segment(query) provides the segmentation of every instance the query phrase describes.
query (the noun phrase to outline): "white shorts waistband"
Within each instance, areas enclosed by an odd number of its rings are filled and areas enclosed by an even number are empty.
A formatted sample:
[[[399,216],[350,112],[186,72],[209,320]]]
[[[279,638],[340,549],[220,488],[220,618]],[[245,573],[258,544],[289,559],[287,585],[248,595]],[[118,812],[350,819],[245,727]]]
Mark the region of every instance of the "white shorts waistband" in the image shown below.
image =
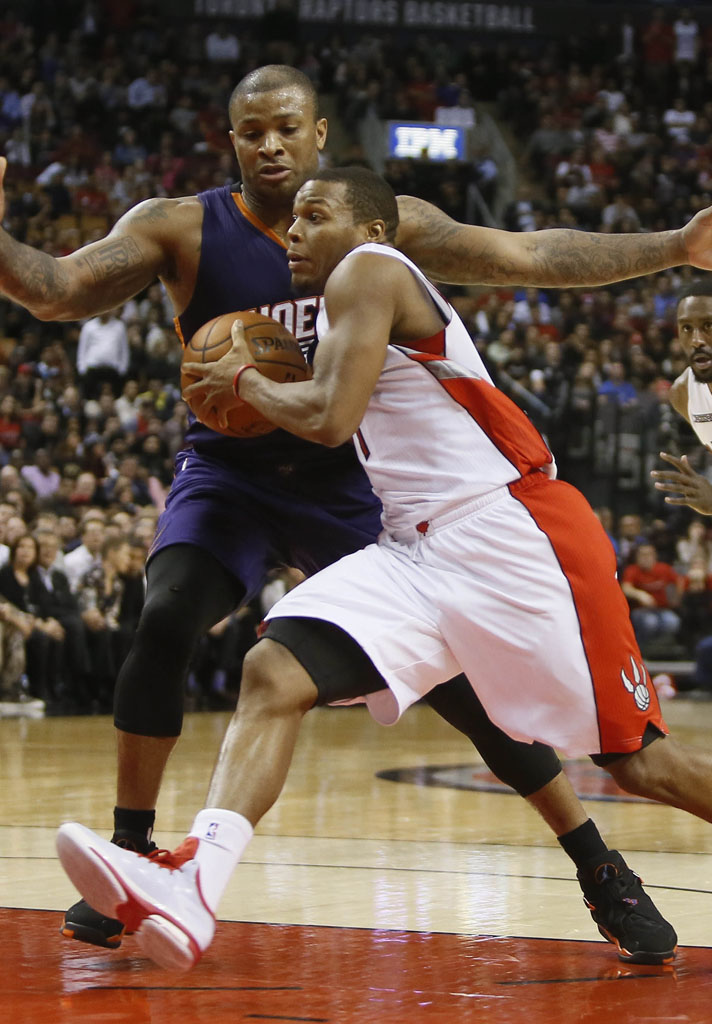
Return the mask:
[[[509,485],[504,485],[468,501],[453,507],[413,526],[394,530],[385,527],[386,534],[401,543],[408,543],[417,538],[431,535],[444,527],[475,513],[504,498],[509,494]]]

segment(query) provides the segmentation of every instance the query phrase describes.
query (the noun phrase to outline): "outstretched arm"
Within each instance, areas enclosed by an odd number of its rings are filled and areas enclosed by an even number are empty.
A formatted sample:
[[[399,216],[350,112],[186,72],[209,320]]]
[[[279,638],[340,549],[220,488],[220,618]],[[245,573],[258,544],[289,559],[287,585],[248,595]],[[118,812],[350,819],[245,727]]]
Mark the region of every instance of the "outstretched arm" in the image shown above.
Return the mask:
[[[83,247],[68,256],[56,258],[17,241],[0,227],[0,293],[26,308],[39,320],[75,320],[114,308],[146,287],[170,266],[171,236],[175,237],[175,207],[180,200],[146,200],[124,215],[106,238]],[[2,187],[7,161],[0,156],[0,224],[4,216],[4,191]]]
[[[400,225],[396,241],[399,248],[418,264],[427,275],[436,280],[459,284],[520,285],[550,287],[595,286],[645,275],[683,264],[691,264],[702,269],[712,269],[712,208],[698,212],[683,229],[652,233],[607,234],[565,229],[549,229],[531,232],[514,232],[458,223],[431,204],[410,196],[399,196],[398,201]]]
[[[382,368],[394,318],[399,275],[403,267],[391,258],[357,255],[337,267],[327,282],[325,300],[330,329],[319,341],[314,359],[312,380],[282,384],[267,379],[254,368],[241,371],[237,385],[239,398],[233,390],[233,379],[240,368],[251,363],[251,354],[241,327],[232,325],[233,348],[216,362],[184,364],[183,372],[196,380],[184,389],[184,397],[199,420],[203,409],[218,409],[218,419],[225,425],[229,410],[244,400],[277,426],[309,440],[334,447],[348,440],[358,428]]]

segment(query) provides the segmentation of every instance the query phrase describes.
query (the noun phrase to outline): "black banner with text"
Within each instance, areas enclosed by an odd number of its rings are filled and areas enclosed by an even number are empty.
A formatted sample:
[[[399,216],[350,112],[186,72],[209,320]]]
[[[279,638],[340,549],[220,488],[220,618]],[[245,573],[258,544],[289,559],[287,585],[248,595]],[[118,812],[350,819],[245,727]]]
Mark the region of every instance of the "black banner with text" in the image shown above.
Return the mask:
[[[606,23],[614,30],[628,13],[638,26],[648,24],[654,4],[648,3],[574,0],[559,3],[534,0],[530,3],[474,2],[467,0],[292,0],[299,23],[323,27],[338,26],[368,30],[428,30],[487,33],[525,37],[538,34],[545,36],[575,34],[581,36]],[[256,22],[277,6],[279,0],[159,0],[169,15],[188,18]],[[712,22],[712,4],[694,8],[694,16],[702,25]],[[675,12],[671,3],[667,16],[672,19]]]

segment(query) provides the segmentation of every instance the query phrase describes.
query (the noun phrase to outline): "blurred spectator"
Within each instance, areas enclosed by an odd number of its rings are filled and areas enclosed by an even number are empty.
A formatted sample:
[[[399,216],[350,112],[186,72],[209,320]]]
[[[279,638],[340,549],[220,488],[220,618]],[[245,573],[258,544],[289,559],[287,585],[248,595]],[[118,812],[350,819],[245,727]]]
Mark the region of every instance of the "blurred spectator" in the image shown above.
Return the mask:
[[[678,19],[673,23],[673,30],[675,39],[674,60],[678,66],[682,65],[684,70],[695,64],[698,56],[699,46],[699,24],[692,18],[690,8],[683,8]]]
[[[0,446],[7,459],[7,454],[19,445],[22,433],[22,421],[19,414],[19,403],[13,395],[4,395],[0,401]]]
[[[81,531],[81,544],[64,556],[64,569],[70,584],[71,589],[74,593],[78,592],[83,578],[90,569],[98,567],[101,562],[101,551],[105,538],[105,526],[103,522],[94,519],[85,521]]]
[[[601,229],[614,232],[639,230],[640,225],[638,216],[635,210],[622,194],[617,194],[612,201],[603,208],[601,215]]]
[[[32,534],[26,533],[16,539],[10,546],[9,562],[0,568],[0,597],[25,615],[17,620],[25,638],[27,675],[31,695],[51,705],[58,696],[59,671],[64,631],[60,624],[51,614],[45,591],[37,570],[37,544]]]
[[[671,565],[659,561],[655,545],[643,543],[636,549],[634,561],[624,569],[621,582],[622,589],[631,606],[631,616],[637,639],[645,656],[654,640],[657,647],[674,644],[680,625],[680,617],[674,609],[678,605],[682,585],[679,577]]]
[[[474,128],[477,120],[473,97],[467,88],[461,89],[454,104],[446,106],[439,106],[435,109],[434,116],[435,123],[446,126],[462,127],[468,129]]]
[[[139,402],[138,398],[139,390],[139,384],[136,379],[130,378],[125,382],[121,396],[115,401],[115,410],[120,420],[123,429],[130,432],[135,432],[137,428],[138,417],[139,413]]]
[[[114,395],[120,394],[129,363],[129,352],[126,326],[117,314],[119,310],[113,310],[86,321],[81,328],[77,353],[77,371],[81,378],[85,398],[93,398],[97,396],[102,382],[107,381],[111,384]]]
[[[678,539],[676,545],[676,569],[683,574],[688,573],[694,562],[703,567],[705,574],[712,573],[712,544],[709,539],[707,531],[707,526],[701,519],[693,519],[688,525],[686,535]]]
[[[20,471],[21,476],[32,489],[35,495],[41,499],[50,497],[58,490],[60,482],[60,474],[52,462],[49,452],[43,448],[35,450],[33,462],[22,467]]]
[[[134,78],[128,86],[126,98],[129,108],[138,111],[143,111],[147,109],[165,107],[167,100],[166,89],[160,78],[156,68],[149,65],[144,68],[143,73]]]
[[[239,685],[243,659],[250,647],[256,643],[259,618],[254,608],[248,605],[233,613],[211,628],[199,644],[191,663],[187,690],[190,706],[197,710],[233,710],[239,694]]]
[[[228,62],[235,64],[240,58],[240,45],[237,36],[229,30],[226,22],[222,21],[217,24],[215,29],[206,36],[205,43],[205,54],[208,60],[215,63]]]
[[[46,706],[44,701],[32,695],[29,689],[29,683],[26,673],[26,616],[8,601],[0,600],[0,716],[5,717],[35,716],[44,714]]]
[[[633,561],[635,552],[640,545],[646,543],[647,538],[643,532],[642,516],[636,513],[629,513],[620,517],[616,539],[616,544],[619,554],[620,566],[624,567]]]
[[[113,151],[113,160],[121,167],[128,167],[140,160],[144,160],[148,154],[146,148],[139,142],[137,132],[132,128],[127,126],[119,133],[120,137]]]
[[[627,379],[624,364],[617,359],[608,364],[607,378],[598,387],[599,396],[620,406],[628,405],[635,402],[638,397],[637,392],[633,384]]]
[[[672,29],[667,21],[664,9],[659,6],[653,9],[651,20],[644,29],[642,35],[642,61],[648,86],[653,89],[657,96],[664,92],[674,55],[674,37]]]
[[[614,521],[612,511],[608,506],[601,506],[594,509],[595,514],[605,531],[613,547],[617,561],[620,556],[620,551],[618,543],[614,535],[613,526]]]
[[[695,559],[690,565],[682,581],[682,592],[679,608],[680,623],[679,638],[688,651],[692,651],[702,639],[710,635],[712,620],[712,581],[706,562],[702,559]]]
[[[56,564],[60,555],[60,544],[58,535],[52,531],[37,529],[35,536],[38,547],[37,571],[46,595],[43,602],[50,616],[59,622],[64,633],[60,679],[56,696],[61,713],[76,713],[89,710],[88,679],[90,669],[85,630],[81,617],[77,597],[72,593],[67,576]]]
[[[96,710],[107,712],[111,710],[114,685],[118,671],[131,645],[135,623],[122,621],[122,607],[125,589],[124,575],[128,572],[130,565],[130,548],[127,541],[119,537],[109,537],[102,542],[100,558],[83,576],[78,587],[78,599],[82,620],[86,628],[93,690],[91,696]]]
[[[696,119],[695,113],[687,107],[684,97],[676,97],[673,105],[664,112],[663,121],[669,135],[677,141],[688,141],[692,127]]]
[[[100,492],[97,479],[93,472],[86,470],[77,474],[74,484],[69,495],[69,501],[71,505],[75,507],[90,506],[100,501]]]

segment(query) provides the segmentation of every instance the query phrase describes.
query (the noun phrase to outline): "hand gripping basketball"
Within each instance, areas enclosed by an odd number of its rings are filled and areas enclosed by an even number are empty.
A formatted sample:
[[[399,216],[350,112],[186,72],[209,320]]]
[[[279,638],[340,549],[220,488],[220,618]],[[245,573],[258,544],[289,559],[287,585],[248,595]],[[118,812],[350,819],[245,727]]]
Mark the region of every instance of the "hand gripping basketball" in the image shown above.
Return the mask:
[[[281,383],[304,380],[311,374],[297,341],[278,321],[251,311],[243,311],[220,316],[199,328],[186,345],[181,370],[181,379],[184,399],[198,419],[212,429],[232,437],[255,437],[272,431],[276,427],[250,406],[238,398],[233,388],[235,374],[247,363],[271,379]]]

